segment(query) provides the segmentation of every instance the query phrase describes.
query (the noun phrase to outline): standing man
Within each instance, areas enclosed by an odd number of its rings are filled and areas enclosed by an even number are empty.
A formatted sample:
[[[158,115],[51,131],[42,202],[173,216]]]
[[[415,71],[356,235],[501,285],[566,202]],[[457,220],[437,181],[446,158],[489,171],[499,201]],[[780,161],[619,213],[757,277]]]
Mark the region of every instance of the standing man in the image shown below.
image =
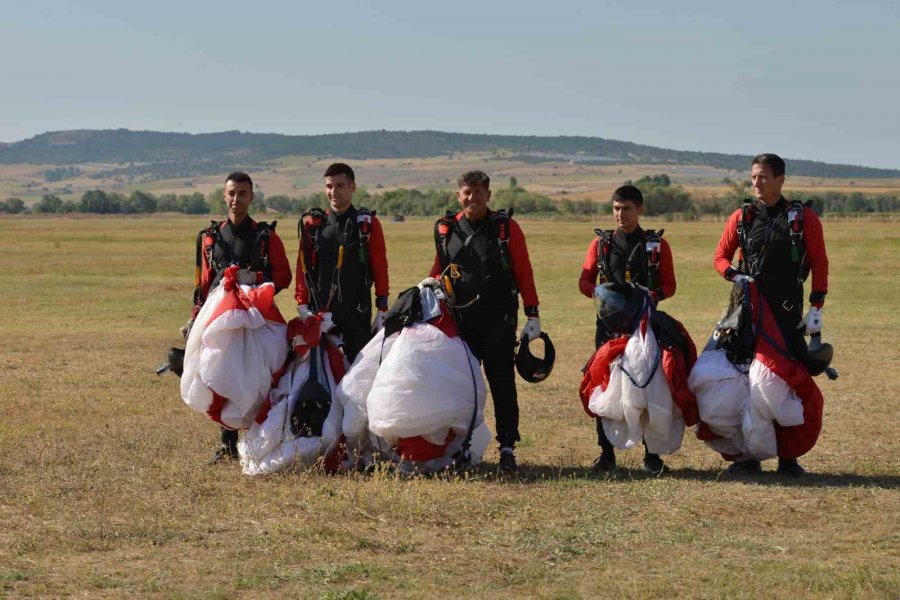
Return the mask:
[[[254,198],[252,177],[243,172],[233,172],[228,175],[225,183],[224,196],[228,217],[225,221],[215,222],[198,234],[195,286],[191,320],[181,331],[186,339],[191,325],[205,302],[211,289],[215,288],[220,282],[226,267],[236,264],[241,267],[237,274],[237,282],[243,285],[256,285],[272,281],[277,292],[289,286],[292,278],[291,268],[282,242],[275,232],[275,223],[255,222],[249,215],[249,208]],[[237,442],[237,431],[221,428],[221,445],[209,463],[238,459]]]
[[[387,256],[382,228],[374,213],[364,208],[353,207],[352,200],[356,188],[355,175],[351,167],[343,163],[333,163],[324,173],[326,194],[330,207],[325,213],[318,209],[310,210],[302,216],[295,289],[299,318],[305,320],[318,312],[330,312],[334,323],[342,333],[344,354],[351,363],[377,330],[381,328],[388,305],[389,284]],[[374,283],[376,297],[374,327],[371,292]]]
[[[729,217],[714,256],[715,269],[727,280],[733,282],[747,279],[754,281],[769,307],[787,346],[785,360],[804,360],[808,350],[803,334],[819,334],[822,328],[822,310],[828,286],[828,263],[821,221],[812,209],[797,202],[788,202],[781,194],[785,179],[786,166],[784,160],[775,154],[765,153],[752,158],[750,177],[756,202],[747,201]],[[796,458],[779,458],[778,473],[799,477],[805,473]],[[761,472],[760,460],[738,460],[729,467],[728,472],[754,474]],[[803,282],[812,270],[812,290],[809,296],[810,309],[803,315]],[[737,249],[741,250],[737,269],[731,263]]]
[[[598,234],[588,247],[579,282],[579,291],[591,299],[599,276],[600,283],[613,282],[623,287],[630,282],[646,288],[654,304],[673,296],[676,289],[676,283],[671,249],[667,241],[661,238],[662,232],[642,229],[638,221],[645,211],[642,192],[633,185],[624,185],[615,190],[612,196],[613,214],[618,226],[614,232],[595,230]],[[616,470],[616,460],[614,447],[605,434],[600,417],[595,420],[601,454],[592,467],[595,472],[606,472]],[[665,467],[659,455],[651,453],[645,447],[644,470],[656,474],[662,472]],[[599,348],[615,335],[606,328],[598,316],[595,331],[595,347]]]
[[[462,210],[454,214],[450,211],[435,223],[436,256],[431,272],[432,277],[449,276],[459,317],[458,325],[461,335],[477,358],[483,363],[495,408],[497,440],[500,447],[500,470],[513,474],[518,470],[514,453],[515,444],[520,438],[518,429],[519,413],[514,375],[518,298],[521,293],[527,320],[520,336],[532,340],[540,336],[539,303],[524,235],[519,225],[502,211],[491,211],[487,206],[491,196],[490,179],[483,171],[469,171],[459,176],[457,196]]]

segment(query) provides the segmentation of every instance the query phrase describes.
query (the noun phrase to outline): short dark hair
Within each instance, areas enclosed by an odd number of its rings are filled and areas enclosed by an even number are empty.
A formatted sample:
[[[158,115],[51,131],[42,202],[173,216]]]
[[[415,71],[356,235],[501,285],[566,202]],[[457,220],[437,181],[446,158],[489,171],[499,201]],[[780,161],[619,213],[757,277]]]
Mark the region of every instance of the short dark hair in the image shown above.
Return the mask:
[[[252,191],[253,188],[253,183],[251,178],[246,172],[236,171],[229,174],[226,178],[225,182],[232,181],[236,183],[248,183]]]
[[[353,169],[348,165],[344,163],[332,163],[326,170],[323,177],[333,177],[339,175],[346,175],[347,179],[352,182],[355,182],[355,175]]]
[[[754,165],[768,165],[775,177],[783,176],[786,171],[785,161],[777,155],[772,153],[763,153],[753,157],[751,163],[751,167]]]
[[[458,177],[457,181],[457,185],[460,189],[465,185],[472,187],[477,186],[482,186],[486,189],[489,189],[490,183],[490,177],[485,172],[478,170],[471,170],[465,172]]]
[[[629,201],[634,203],[638,207],[643,206],[643,196],[640,190],[635,185],[625,185],[618,188],[613,192],[611,200],[614,202],[617,201],[622,202]]]

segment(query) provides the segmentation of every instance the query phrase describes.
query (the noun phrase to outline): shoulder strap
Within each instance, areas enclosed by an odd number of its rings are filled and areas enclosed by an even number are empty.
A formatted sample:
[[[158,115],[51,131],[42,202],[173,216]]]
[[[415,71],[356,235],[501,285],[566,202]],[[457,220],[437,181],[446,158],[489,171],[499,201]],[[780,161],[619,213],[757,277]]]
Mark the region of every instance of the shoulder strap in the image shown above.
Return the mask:
[[[792,200],[789,205],[787,213],[788,226],[791,240],[791,260],[798,265],[798,276],[801,281],[805,281],[809,271],[806,258],[805,245],[803,241],[804,217],[805,204],[797,200]]]
[[[195,271],[195,286],[193,296],[193,304],[200,307],[205,299],[201,297],[202,293],[201,285],[202,279],[202,268],[204,252],[206,252],[207,265],[213,269],[212,255],[215,241],[219,235],[219,222],[212,220],[209,226],[200,230],[197,235],[196,242]],[[204,241],[207,236],[213,239],[213,243],[209,247],[205,247]]]
[[[358,257],[361,264],[369,266],[369,241],[373,226],[372,223],[377,211],[370,211],[366,208],[362,207],[357,209],[356,214],[356,224],[361,244],[360,245]]]
[[[749,232],[755,217],[756,207],[755,202],[745,198],[741,205],[741,214],[737,224],[737,233],[740,255],[739,253],[738,266],[739,270],[744,271],[746,258],[748,255],[748,246]]]
[[[604,283],[612,280],[609,260],[611,251],[611,236],[613,232],[597,228],[593,229],[597,237],[597,263],[599,283]]]
[[[256,234],[256,239],[250,261],[250,267],[259,270],[265,270],[268,264],[268,259],[269,241],[270,235],[274,232],[277,225],[277,220],[270,224],[266,222],[257,222]]]
[[[661,254],[662,237],[664,233],[664,228],[657,231],[649,229],[645,231],[645,248],[649,273],[648,274],[652,280],[658,271],[660,262]]]
[[[511,267],[509,250],[510,228],[510,215],[506,210],[500,209],[490,215],[490,219],[497,230],[497,236],[500,249],[500,258],[501,266],[504,271],[509,271]]]
[[[448,209],[443,216],[436,220],[434,230],[434,234],[436,250],[443,266],[446,267],[446,264],[449,260],[449,254],[448,250],[449,238],[454,223],[456,219],[456,213]]]

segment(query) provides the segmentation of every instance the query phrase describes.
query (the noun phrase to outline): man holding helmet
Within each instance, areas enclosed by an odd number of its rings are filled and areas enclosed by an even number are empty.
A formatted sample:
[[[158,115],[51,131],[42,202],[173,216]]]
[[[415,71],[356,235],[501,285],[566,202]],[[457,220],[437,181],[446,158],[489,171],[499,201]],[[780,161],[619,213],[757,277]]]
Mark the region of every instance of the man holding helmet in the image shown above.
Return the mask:
[[[497,441],[500,446],[500,470],[514,474],[518,469],[514,453],[515,444],[520,438],[518,428],[519,416],[514,366],[518,302],[521,293],[527,320],[519,337],[529,341],[541,336],[537,293],[524,235],[519,225],[503,211],[493,211],[488,208],[491,193],[489,176],[481,171],[469,171],[459,176],[457,196],[461,210],[455,214],[450,211],[435,223],[436,257],[430,273],[431,277],[440,277],[452,295],[458,316],[460,334],[483,365],[495,407]]]

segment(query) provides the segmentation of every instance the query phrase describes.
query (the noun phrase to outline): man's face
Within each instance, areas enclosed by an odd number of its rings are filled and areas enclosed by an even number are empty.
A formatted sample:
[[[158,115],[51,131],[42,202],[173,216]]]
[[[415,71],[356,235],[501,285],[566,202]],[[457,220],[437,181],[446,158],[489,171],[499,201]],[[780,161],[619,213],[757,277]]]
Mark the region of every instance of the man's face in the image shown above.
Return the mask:
[[[334,212],[340,214],[347,210],[351,204],[353,195],[356,189],[356,183],[349,180],[346,174],[333,175],[325,178],[326,195],[329,201],[331,207]]]
[[[229,219],[233,224],[238,225],[247,217],[249,206],[253,199],[254,195],[250,183],[244,182],[236,182],[229,180],[225,183],[224,194],[224,198],[226,205]]]
[[[471,186],[467,184],[463,184],[456,193],[459,202],[465,216],[470,221],[478,221],[485,217],[488,211],[487,205],[491,196],[491,191],[482,185],[478,184]]]
[[[638,227],[639,223],[639,218],[644,212],[644,205],[637,206],[633,201],[629,200],[622,201],[618,200],[613,200],[613,215],[619,227],[623,229],[626,233],[630,233]]]
[[[783,174],[775,178],[769,165],[754,164],[751,168],[751,173],[750,175],[752,187],[756,198],[768,206],[773,206],[778,202],[781,197],[781,192],[785,177]]]

